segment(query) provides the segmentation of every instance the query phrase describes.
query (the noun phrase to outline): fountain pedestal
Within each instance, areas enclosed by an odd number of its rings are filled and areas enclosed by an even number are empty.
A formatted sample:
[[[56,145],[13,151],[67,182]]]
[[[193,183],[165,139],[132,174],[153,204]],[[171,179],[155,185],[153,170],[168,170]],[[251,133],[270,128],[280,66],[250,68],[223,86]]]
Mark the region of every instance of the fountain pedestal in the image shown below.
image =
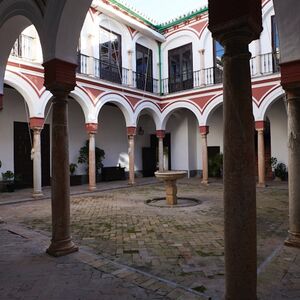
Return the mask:
[[[176,181],[181,178],[185,177],[188,173],[185,171],[164,171],[162,172],[158,171],[154,173],[156,177],[161,180],[164,181],[166,190],[166,200],[168,205],[176,205],[177,203],[177,188]]]

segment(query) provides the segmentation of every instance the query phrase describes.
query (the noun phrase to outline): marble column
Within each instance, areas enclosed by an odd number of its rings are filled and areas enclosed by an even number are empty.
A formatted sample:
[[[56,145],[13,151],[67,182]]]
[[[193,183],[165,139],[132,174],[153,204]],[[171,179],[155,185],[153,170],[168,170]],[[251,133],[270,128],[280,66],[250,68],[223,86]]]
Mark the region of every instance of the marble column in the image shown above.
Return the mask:
[[[223,174],[224,188],[224,231],[225,275],[225,300],[234,299],[252,300],[257,298],[256,291],[257,277],[256,204],[255,145],[253,135],[255,128],[252,107],[252,94],[250,68],[249,62],[251,57],[249,50],[249,45],[251,41],[258,39],[262,29],[261,0],[246,0],[242,3],[238,0],[225,1],[221,0],[210,0],[208,4],[209,14],[209,27],[213,37],[224,46],[223,65],[223,106],[224,128],[224,170]]]
[[[95,146],[95,134],[97,133],[98,125],[99,124],[93,123],[89,123],[87,124],[86,125],[86,129],[89,136],[89,189],[90,191],[94,191],[96,188],[96,165]]]
[[[300,106],[300,81],[299,86],[295,88],[291,89],[286,89],[287,94],[288,118],[288,162],[289,184],[289,235],[285,243],[287,246],[291,246],[295,247],[300,248],[300,186],[299,182],[300,174]]]
[[[160,172],[164,171],[164,147],[163,142],[165,135],[165,130],[157,130],[156,133],[156,135],[158,139],[158,154],[159,166],[159,170]]]
[[[134,155],[135,151],[135,143],[136,127],[127,127],[127,131],[129,147],[128,149],[129,163],[129,182],[127,182],[131,185],[134,185],[135,183],[135,159]]]
[[[204,54],[205,56],[205,49],[201,49],[199,50],[200,62],[200,77],[199,82],[200,80],[200,86],[205,86],[205,58]]]
[[[63,61],[57,59],[53,59],[43,64],[45,71],[45,86],[53,95],[52,101],[53,105],[52,110],[52,169],[51,192],[52,222],[52,239],[49,247],[46,252],[53,256],[62,256],[79,250],[72,241],[70,229],[70,199],[69,154],[69,140],[68,117],[68,95],[74,88],[76,84],[76,65]]]
[[[201,183],[207,185],[208,183],[208,158],[207,139],[207,135],[209,132],[209,126],[199,126],[199,129],[201,137],[201,143],[202,161],[202,179]]]
[[[132,61],[133,52],[132,50],[128,50],[128,83],[126,83],[130,86],[134,86],[133,78],[133,74]]]
[[[256,71],[255,75],[259,76],[260,74],[261,76],[261,48],[260,41],[258,38],[255,42],[255,63]]]
[[[33,131],[33,147],[32,151],[33,167],[33,197],[38,197],[43,196],[42,189],[42,175],[41,154],[41,132],[43,128],[44,124],[44,119],[42,118],[31,118],[30,121],[30,126]]]
[[[0,112],[3,108],[3,94],[0,94]]]
[[[256,121],[255,124],[255,128],[257,132],[257,136],[258,154],[258,187],[264,187],[266,186],[265,181],[265,153],[264,138],[265,122],[263,121]]]

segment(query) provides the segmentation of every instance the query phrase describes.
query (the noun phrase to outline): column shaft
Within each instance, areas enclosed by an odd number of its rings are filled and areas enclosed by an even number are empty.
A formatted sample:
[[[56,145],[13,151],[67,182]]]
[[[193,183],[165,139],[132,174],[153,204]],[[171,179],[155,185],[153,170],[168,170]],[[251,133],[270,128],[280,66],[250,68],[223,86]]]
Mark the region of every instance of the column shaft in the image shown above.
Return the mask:
[[[135,185],[135,160],[134,156],[135,148],[135,136],[133,135],[128,135],[129,149],[128,148],[129,162],[129,184],[133,185],[134,183]]]
[[[286,245],[300,248],[300,187],[299,183],[300,173],[300,118],[299,120],[300,112],[300,87],[295,91],[288,91],[287,95],[288,97],[288,153],[289,151],[288,160],[289,184],[289,236],[285,243]]]
[[[38,197],[43,195],[42,190],[42,180],[41,159],[41,132],[42,128],[34,128],[33,131],[33,151],[34,149],[33,158],[33,197]]]
[[[51,184],[52,192],[52,237],[51,244],[47,251],[50,255],[59,256],[67,254],[78,250],[71,240],[70,225],[70,198],[69,157],[68,142],[69,138],[68,133],[68,121],[67,98],[68,93],[63,92],[61,93],[56,93],[53,100],[52,127],[52,180]]]
[[[265,187],[265,155],[264,136],[264,129],[259,129],[258,131],[257,129],[258,137],[258,186],[261,187]]]
[[[252,108],[252,97],[249,61],[251,56],[248,49],[248,40],[242,36],[236,36],[230,38],[225,44],[225,53],[223,58],[224,74],[224,80],[223,84],[224,88],[224,203],[225,233],[225,271],[226,275],[225,286],[225,299],[236,299],[251,300],[256,299],[256,200],[255,165],[255,152],[253,135],[254,129],[254,124]]]
[[[94,190],[96,189],[96,166],[95,147],[95,133],[91,132],[89,134],[89,190],[93,191]]]
[[[163,142],[163,137],[159,137],[158,139],[158,143],[159,165],[159,170],[160,172],[164,171],[164,156],[163,147],[164,149]]]
[[[207,134],[201,134],[202,158],[202,179],[201,183],[206,184],[208,184],[208,159],[207,142]]]

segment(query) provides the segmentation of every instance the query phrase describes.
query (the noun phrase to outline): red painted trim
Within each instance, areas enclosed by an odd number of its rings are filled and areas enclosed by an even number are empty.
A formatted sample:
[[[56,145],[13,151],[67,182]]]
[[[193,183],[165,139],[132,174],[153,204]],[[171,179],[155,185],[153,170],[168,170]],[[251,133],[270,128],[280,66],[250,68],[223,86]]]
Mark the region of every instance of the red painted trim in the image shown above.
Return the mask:
[[[77,65],[75,64],[58,59],[53,59],[42,64],[45,70],[44,76],[45,82],[44,84],[46,88],[50,90],[55,88],[60,87],[66,90],[70,90],[70,91],[74,89],[76,85],[76,71]]]
[[[10,70],[8,70],[6,71],[16,75],[20,77],[28,83],[33,89],[39,97],[42,95],[45,90],[44,89],[40,90],[43,92],[40,92],[33,82],[31,80],[21,73]]]
[[[280,64],[281,70],[281,83],[284,89],[295,88],[296,88],[300,87],[300,59],[296,61]]]
[[[128,126],[130,127],[127,127],[127,134],[128,136],[132,136],[136,135],[136,127],[132,126]]]
[[[44,126],[45,120],[44,118],[40,118],[34,117],[35,118],[30,118],[30,128],[33,129],[37,128],[42,129]]]
[[[201,135],[207,135],[209,132],[209,126],[199,126],[199,131]]]
[[[279,87],[281,86],[280,84],[275,86],[271,89],[265,94],[263,96],[259,102],[257,101],[255,101],[256,104],[258,108],[259,108],[264,101],[267,96]]]
[[[44,72],[43,68],[39,67],[35,67],[27,65],[21,63],[17,63],[9,61],[8,61],[7,65],[9,66],[16,67],[22,69],[30,70],[31,71],[38,72],[43,74]]]
[[[86,123],[85,126],[86,130],[88,133],[92,133],[96,134],[98,129],[98,124],[96,123]]]
[[[0,94],[0,111],[3,110],[3,94]]]
[[[157,138],[164,138],[165,136],[165,130],[156,130],[156,134]]]
[[[255,129],[258,130],[264,130],[265,128],[265,121],[255,121]]]

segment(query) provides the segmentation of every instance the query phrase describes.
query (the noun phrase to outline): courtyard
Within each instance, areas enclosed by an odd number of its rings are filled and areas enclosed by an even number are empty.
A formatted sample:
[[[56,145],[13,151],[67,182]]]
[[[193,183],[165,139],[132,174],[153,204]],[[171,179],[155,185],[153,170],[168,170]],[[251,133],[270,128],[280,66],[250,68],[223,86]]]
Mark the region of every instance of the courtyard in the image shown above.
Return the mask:
[[[120,276],[119,280],[128,277],[128,281],[143,291],[137,296],[129,296],[128,299],[148,299],[147,289],[153,294],[154,299],[207,299],[222,299],[224,280],[223,185],[221,181],[214,181],[208,186],[200,185],[199,178],[179,180],[178,185],[178,196],[200,200],[192,206],[180,207],[149,206],[147,200],[164,196],[164,185],[154,180],[139,182],[136,186],[128,187],[124,183],[107,185],[101,192],[101,184],[98,184],[98,190],[93,193],[75,193],[71,198],[71,227],[73,239],[80,248],[79,254],[85,263],[94,263],[103,272],[113,276]],[[299,250],[282,246],[288,231],[288,197],[287,182],[273,182],[266,188],[257,188],[257,195],[258,294],[259,299],[299,299],[300,291],[300,265]],[[19,203],[1,205],[0,216],[5,223],[1,225],[2,231],[16,225],[16,231],[23,230],[28,233],[32,232],[34,242],[41,240],[41,256],[49,243],[51,233],[51,204],[49,198],[25,202],[19,196]],[[94,257],[93,259],[84,259],[82,249]],[[115,295],[107,299],[122,299],[127,298]],[[122,266],[121,270],[128,268],[126,272],[118,272],[117,266]],[[2,193],[0,202],[4,203],[5,195]],[[97,263],[97,259],[103,260],[107,263]],[[0,293],[8,290],[2,287]],[[85,299],[95,299],[86,295]],[[4,293],[0,299],[6,299]],[[1,260],[1,266],[6,261]]]

